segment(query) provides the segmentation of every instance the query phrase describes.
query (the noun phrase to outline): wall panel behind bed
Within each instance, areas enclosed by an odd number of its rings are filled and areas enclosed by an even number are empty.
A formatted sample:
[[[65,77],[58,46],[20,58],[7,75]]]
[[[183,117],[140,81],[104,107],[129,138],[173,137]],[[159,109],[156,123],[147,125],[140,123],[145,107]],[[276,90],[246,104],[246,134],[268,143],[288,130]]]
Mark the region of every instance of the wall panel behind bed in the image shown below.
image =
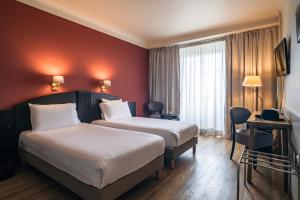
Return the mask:
[[[29,108],[28,103],[37,104],[52,104],[73,103],[77,103],[77,92],[65,92],[67,93],[62,93],[44,96],[36,98],[20,104],[16,105],[14,109],[15,129],[16,135],[20,134],[20,132],[31,129],[30,112]]]
[[[79,91],[78,94],[78,102],[77,106],[79,119],[83,122],[85,122],[89,123],[94,120],[100,119],[101,117],[101,112],[99,106],[100,100],[103,98],[111,100],[116,100],[121,98],[105,93],[100,93],[85,91]],[[136,103],[134,102],[128,102],[131,113],[134,116],[136,116]]]
[[[100,119],[101,114],[99,106],[100,100],[103,98],[111,100],[121,99],[120,98],[109,94],[103,93],[99,93],[87,91],[76,91],[72,92],[61,93],[39,97],[25,102],[20,104],[16,105],[14,109],[15,129],[17,136],[20,132],[31,129],[30,112],[29,108],[28,103],[39,104],[52,104],[73,103],[77,103],[77,110],[79,119],[83,122],[89,123],[94,120]],[[136,116],[136,102],[128,102],[130,110],[133,116]]]

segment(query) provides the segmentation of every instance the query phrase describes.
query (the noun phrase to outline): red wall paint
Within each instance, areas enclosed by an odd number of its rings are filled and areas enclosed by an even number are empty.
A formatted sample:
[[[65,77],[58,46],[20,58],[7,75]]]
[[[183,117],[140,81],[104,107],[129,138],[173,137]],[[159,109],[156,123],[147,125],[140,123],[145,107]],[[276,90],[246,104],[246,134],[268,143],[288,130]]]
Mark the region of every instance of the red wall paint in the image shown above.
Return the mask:
[[[108,92],[127,100],[137,102],[137,111],[138,115],[142,115],[143,111],[142,107],[148,99],[148,50],[139,47],[134,45],[61,18],[12,0],[0,0],[0,7],[0,109],[6,109],[10,108],[14,105],[28,99],[53,93],[50,89],[50,83],[52,79],[52,75],[65,75],[65,83],[59,91],[60,92],[79,90],[83,90],[100,91],[98,83],[98,79],[108,79],[112,80],[112,87]]]

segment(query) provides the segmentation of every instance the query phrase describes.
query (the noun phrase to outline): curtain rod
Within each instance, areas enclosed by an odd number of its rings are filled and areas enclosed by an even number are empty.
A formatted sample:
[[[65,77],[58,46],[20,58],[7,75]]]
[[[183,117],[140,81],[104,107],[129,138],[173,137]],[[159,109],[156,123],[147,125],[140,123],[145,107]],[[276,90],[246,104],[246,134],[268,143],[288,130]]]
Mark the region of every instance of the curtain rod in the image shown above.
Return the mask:
[[[225,36],[221,36],[223,37],[218,37],[210,39],[204,40],[199,41],[195,42],[180,44],[177,45],[181,48],[195,46],[202,44],[205,44],[213,42],[223,41],[225,40]]]
[[[225,39],[225,37],[229,35],[243,33],[248,32],[265,29],[274,27],[279,26],[279,23],[273,23],[271,24],[265,25],[253,27],[252,28],[242,29],[234,31],[224,33],[220,34],[216,34],[214,35],[201,38],[198,39],[198,41],[190,42],[183,42],[175,43],[174,45],[170,45],[170,46],[174,46],[177,45],[182,48],[185,47],[194,46],[196,45],[208,43],[216,41],[221,41]],[[207,38],[209,39],[204,39]]]

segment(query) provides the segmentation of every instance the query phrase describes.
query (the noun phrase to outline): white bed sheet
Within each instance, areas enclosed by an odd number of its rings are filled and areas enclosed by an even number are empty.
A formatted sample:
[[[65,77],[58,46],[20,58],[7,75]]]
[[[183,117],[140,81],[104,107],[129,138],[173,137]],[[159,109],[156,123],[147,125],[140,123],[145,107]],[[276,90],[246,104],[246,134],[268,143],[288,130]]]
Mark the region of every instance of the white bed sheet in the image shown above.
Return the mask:
[[[19,140],[19,147],[42,159],[55,167],[67,173],[86,184],[91,185],[100,189],[113,182],[137,170],[163,154],[165,149],[163,138],[151,135],[132,131],[122,130],[82,123],[71,127],[49,130],[50,131],[31,132],[29,131],[21,133]]]
[[[166,147],[171,148],[177,147],[186,142],[190,139],[196,136],[198,131],[197,125],[188,122],[169,120],[156,119],[152,118],[136,117],[132,117],[128,118],[125,118],[114,120],[107,121],[103,120],[96,120],[92,122],[94,124],[104,126],[121,129],[130,130],[149,133],[157,135],[163,137],[165,141]]]

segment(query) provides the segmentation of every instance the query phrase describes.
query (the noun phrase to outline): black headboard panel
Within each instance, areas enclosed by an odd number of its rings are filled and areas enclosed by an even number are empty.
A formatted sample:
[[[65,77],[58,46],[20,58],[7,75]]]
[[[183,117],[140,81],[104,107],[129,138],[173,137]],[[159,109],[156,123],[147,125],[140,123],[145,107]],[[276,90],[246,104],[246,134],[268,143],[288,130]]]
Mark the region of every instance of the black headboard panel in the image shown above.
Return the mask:
[[[77,104],[78,112],[79,119],[83,122],[85,122],[89,123],[94,120],[100,119],[101,117],[101,111],[99,107],[100,100],[103,98],[110,100],[116,100],[121,98],[105,93],[100,93],[85,91],[79,91],[78,94],[78,100]],[[134,116],[136,116],[136,103],[134,102],[128,102],[131,113]]]
[[[15,127],[15,131],[17,135],[17,137],[20,132],[31,129],[30,112],[29,108],[28,103],[39,104],[52,104],[73,103],[77,103],[77,92],[68,92],[66,93],[62,93],[49,95],[33,99],[19,105],[15,106],[14,111]]]
[[[29,108],[28,103],[39,104],[52,104],[73,103],[77,103],[77,108],[78,116],[81,122],[89,123],[94,120],[101,119],[101,112],[99,107],[100,99],[105,98],[105,99],[114,100],[121,99],[117,97],[109,94],[103,93],[98,93],[87,91],[75,91],[73,92],[69,92],[49,95],[33,99],[15,106],[14,109],[14,122],[15,132],[18,136],[22,131],[31,130],[30,112]],[[130,110],[133,116],[136,116],[136,102],[128,102]]]
[[[136,102],[128,102],[129,108],[131,112],[132,116],[136,116]]]

